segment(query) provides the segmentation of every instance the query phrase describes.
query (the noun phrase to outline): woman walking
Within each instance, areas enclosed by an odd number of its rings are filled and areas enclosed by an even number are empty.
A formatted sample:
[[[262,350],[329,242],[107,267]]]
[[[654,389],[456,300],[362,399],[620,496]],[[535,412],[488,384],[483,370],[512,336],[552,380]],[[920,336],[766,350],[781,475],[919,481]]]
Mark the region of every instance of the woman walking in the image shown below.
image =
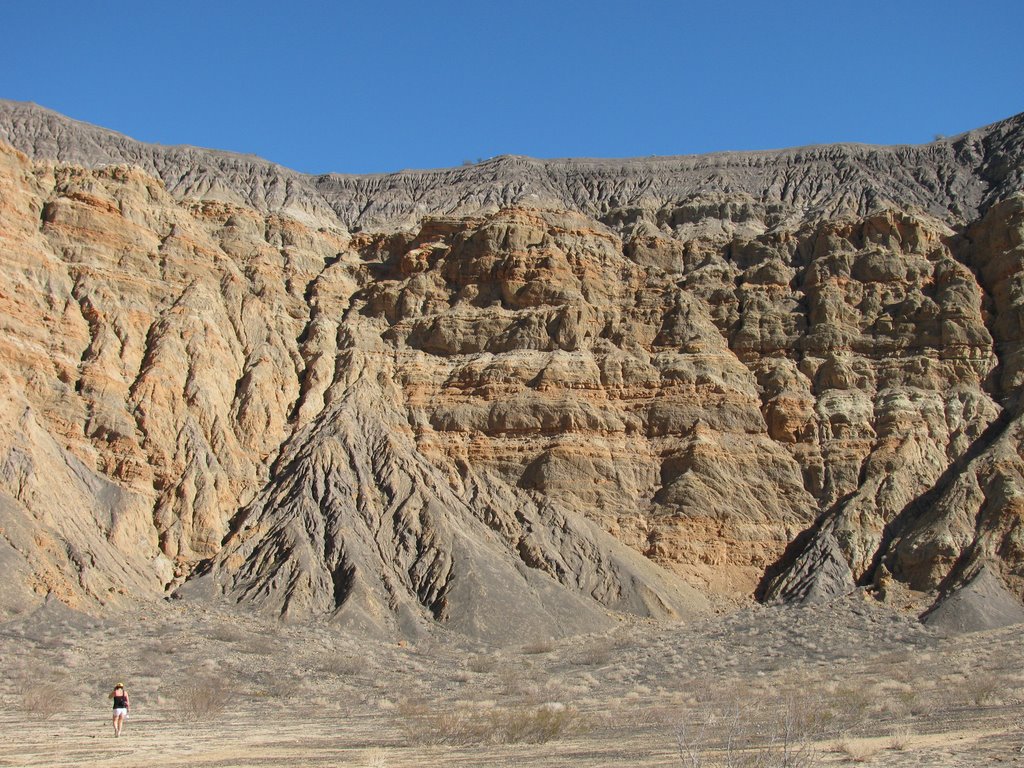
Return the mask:
[[[129,697],[122,683],[117,683],[109,697],[113,700],[113,727],[115,737],[119,737],[125,719],[127,719],[130,707]]]

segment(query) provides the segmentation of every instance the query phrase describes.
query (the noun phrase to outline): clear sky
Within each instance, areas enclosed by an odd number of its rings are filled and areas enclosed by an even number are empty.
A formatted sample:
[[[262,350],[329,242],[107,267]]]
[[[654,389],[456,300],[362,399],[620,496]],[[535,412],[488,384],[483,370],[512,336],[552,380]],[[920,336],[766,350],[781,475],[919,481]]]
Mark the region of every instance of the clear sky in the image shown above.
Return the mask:
[[[1024,110],[1024,0],[776,0],[717,2],[673,0],[341,1],[134,0],[5,0],[1,17],[7,32],[0,50],[0,98],[27,100],[148,142],[189,144],[254,153],[301,171],[358,173],[447,166],[507,153],[546,157],[613,157],[769,148],[828,142],[921,143],[984,125]]]

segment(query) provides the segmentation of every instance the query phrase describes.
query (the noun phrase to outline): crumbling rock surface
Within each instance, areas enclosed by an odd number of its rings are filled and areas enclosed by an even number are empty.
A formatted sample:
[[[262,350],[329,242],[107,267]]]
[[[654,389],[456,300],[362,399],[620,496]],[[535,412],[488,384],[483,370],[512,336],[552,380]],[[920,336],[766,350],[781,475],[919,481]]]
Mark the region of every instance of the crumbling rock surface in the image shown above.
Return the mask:
[[[670,226],[701,226],[705,220],[732,220],[748,215],[746,200],[751,199],[775,217],[826,217],[842,211],[867,212],[888,206],[911,207],[962,223],[975,219],[979,210],[1022,188],[1022,116],[924,146],[827,145],[775,151],[610,160],[575,159],[545,160],[502,155],[469,167],[359,176],[329,173],[318,176],[303,175],[256,157],[183,146],[167,147],[141,143],[108,130],[71,120],[33,104],[0,100],[0,139],[31,156],[88,167],[123,164],[139,167],[161,180],[174,197],[226,201],[287,215],[305,223],[328,221],[365,229],[416,228],[425,216],[476,214],[514,205],[578,211],[599,219],[622,209],[671,207],[688,198],[715,198],[677,211]]]
[[[544,161],[507,157],[460,169],[364,177],[304,176],[255,158],[190,148],[145,145],[26,104],[0,103],[0,185],[0,354],[4,362],[0,467],[0,611],[17,612],[52,594],[78,607],[167,595],[223,597],[298,621],[327,616],[377,634],[414,633],[427,621],[488,641],[599,630],[620,611],[651,617],[686,617],[748,599],[825,600],[865,584],[883,591],[890,580],[940,597],[934,615],[951,627],[1006,622],[1024,593],[1020,389],[1024,368],[1024,197],[1021,192],[1021,117],[923,147],[818,147],[778,152],[617,161]]]

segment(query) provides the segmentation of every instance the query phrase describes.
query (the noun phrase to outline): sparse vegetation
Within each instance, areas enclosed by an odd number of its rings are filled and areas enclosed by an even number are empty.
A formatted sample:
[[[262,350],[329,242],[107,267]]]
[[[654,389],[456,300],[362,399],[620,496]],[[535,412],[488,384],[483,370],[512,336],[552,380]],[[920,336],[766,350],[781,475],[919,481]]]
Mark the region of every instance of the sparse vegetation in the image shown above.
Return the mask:
[[[346,678],[351,677],[365,671],[365,663],[353,657],[346,655],[338,655],[322,660],[319,665],[320,671],[333,676]]]
[[[870,742],[863,741],[859,741],[852,739],[845,739],[836,744],[835,751],[844,756],[849,762],[860,763],[868,761],[879,752],[879,748]]]
[[[910,741],[911,731],[909,727],[904,725],[894,728],[891,734],[889,742],[889,748],[896,751],[904,751],[908,749]]]
[[[412,745],[470,745],[493,744],[544,743],[583,731],[583,721],[575,709],[559,704],[547,704],[536,707],[518,707],[450,708],[440,712],[426,704],[404,702],[397,709],[405,739]]]
[[[68,710],[70,696],[65,685],[53,681],[28,683],[25,687],[21,702],[26,712],[31,713],[32,717],[47,720]]]
[[[243,653],[254,655],[268,656],[276,652],[277,648],[277,644],[273,638],[263,635],[254,635],[249,638],[248,642],[242,645],[240,649]]]
[[[705,701],[679,719],[674,729],[675,741],[680,761],[685,768],[702,768],[706,766],[722,766],[752,768],[810,768],[818,763],[815,742],[818,737],[817,709],[806,700],[792,697],[764,709],[755,702],[739,700],[717,705]]]
[[[499,664],[498,660],[494,655],[486,654],[473,654],[467,663],[469,670],[476,673],[481,674],[491,673],[497,669]]]
[[[209,676],[202,676],[185,681],[178,688],[174,698],[182,718],[187,721],[196,722],[210,719],[222,714],[233,698],[233,694],[219,677]]]
[[[85,630],[74,641],[57,648],[28,639],[17,628],[0,633],[7,675],[0,678],[3,723],[14,722],[27,702],[38,714],[29,725],[29,751],[17,758],[24,765],[55,765],[55,749],[71,750],[69,722],[90,718],[102,739],[109,719],[108,684],[124,679],[133,696],[139,719],[127,727],[142,764],[160,764],[158,753],[186,737],[199,765],[243,763],[253,749],[270,748],[282,767],[318,763],[386,768],[390,765],[536,765],[562,761],[587,768],[609,765],[756,768],[801,768],[918,763],[960,768],[1018,756],[1024,742],[1019,712],[1021,655],[1013,631],[949,638],[892,622],[872,625],[870,639],[831,623],[828,608],[789,612],[761,609],[747,618],[710,620],[707,625],[639,625],[562,644],[541,653],[526,645],[498,648],[418,641],[415,646],[359,639],[324,624],[296,632],[273,623],[244,622],[234,642],[214,641],[209,634],[231,623],[208,613],[196,619],[128,621],[112,634],[109,625]],[[808,636],[830,631],[830,662],[817,664],[818,650],[789,642],[797,619]],[[107,649],[116,662],[96,665],[91,650]],[[274,652],[253,656],[254,643],[265,641]],[[0,764],[14,754],[0,742]],[[278,712],[289,712],[289,719],[270,725]],[[992,695],[1006,705],[984,704]]]
[[[246,638],[247,634],[238,628],[231,625],[223,624],[217,626],[209,633],[208,637],[213,640],[220,642],[232,644],[240,642]]]
[[[614,656],[615,647],[613,643],[610,639],[600,638],[588,642],[579,649],[573,657],[574,663],[581,666],[603,666],[613,660]]]
[[[1002,685],[1001,680],[995,675],[986,673],[968,675],[963,684],[963,690],[969,703],[979,706],[993,705],[999,702],[999,696]]]
[[[527,644],[522,647],[522,653],[530,655],[538,655],[551,653],[555,648],[555,644],[550,640],[543,640]]]

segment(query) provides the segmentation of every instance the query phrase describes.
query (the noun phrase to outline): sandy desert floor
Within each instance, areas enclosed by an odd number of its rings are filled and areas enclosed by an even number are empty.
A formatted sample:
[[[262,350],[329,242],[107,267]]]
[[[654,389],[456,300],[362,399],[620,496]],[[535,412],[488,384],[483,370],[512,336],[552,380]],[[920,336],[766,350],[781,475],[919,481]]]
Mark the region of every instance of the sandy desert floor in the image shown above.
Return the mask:
[[[331,626],[284,626],[228,610],[170,603],[99,621],[50,602],[33,614],[0,625],[3,676],[0,685],[0,765],[5,766],[365,766],[369,768],[436,766],[771,766],[780,765],[974,766],[992,763],[1024,764],[1024,646],[1020,626],[954,637],[923,626],[913,618],[858,593],[835,605],[799,608],[758,606],[685,625],[626,622],[605,635],[495,649],[438,633],[401,644],[356,639]],[[119,679],[127,684],[134,708],[120,740],[112,738],[106,694]]]

